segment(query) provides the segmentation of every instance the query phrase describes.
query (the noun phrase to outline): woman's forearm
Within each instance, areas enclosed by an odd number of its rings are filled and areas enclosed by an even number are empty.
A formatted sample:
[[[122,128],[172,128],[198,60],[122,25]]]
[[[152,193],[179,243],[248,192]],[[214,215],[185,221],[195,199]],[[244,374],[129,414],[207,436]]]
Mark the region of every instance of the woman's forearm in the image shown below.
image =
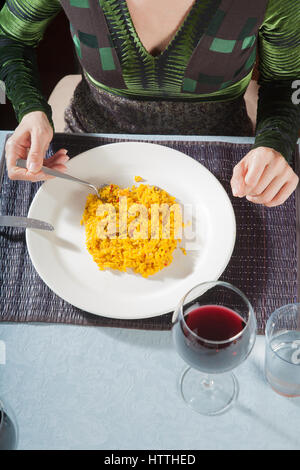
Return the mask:
[[[254,148],[261,147],[269,147],[274,149],[283,155],[289,163],[291,162],[293,153],[295,149],[296,144],[300,127],[300,106],[292,103],[292,95],[294,92],[292,85],[293,80],[275,81],[269,83],[262,83],[259,90],[259,99],[258,104],[256,134]]]
[[[32,111],[38,110],[44,111],[53,127],[52,114],[51,108],[42,93],[36,55],[36,47],[41,39],[48,25],[61,9],[60,0],[7,0],[4,6],[0,12],[0,79],[5,83],[6,95],[11,101],[19,123],[24,115]]]
[[[52,118],[52,110],[42,93],[41,88],[35,49],[29,46],[24,46],[11,39],[0,34],[0,79],[5,83],[6,93],[13,106],[18,122],[20,122],[24,115],[32,111],[37,110],[44,111],[48,118],[51,125],[54,129]]]
[[[290,161],[296,144],[300,127],[300,106],[293,104],[292,97],[294,90],[292,86],[293,81],[300,78],[300,31],[299,27],[300,17],[300,7],[299,2],[292,2],[288,0],[270,0],[268,6],[264,22],[260,29],[258,38],[259,68],[260,75],[259,80],[260,87],[257,120],[255,147],[272,147]]]

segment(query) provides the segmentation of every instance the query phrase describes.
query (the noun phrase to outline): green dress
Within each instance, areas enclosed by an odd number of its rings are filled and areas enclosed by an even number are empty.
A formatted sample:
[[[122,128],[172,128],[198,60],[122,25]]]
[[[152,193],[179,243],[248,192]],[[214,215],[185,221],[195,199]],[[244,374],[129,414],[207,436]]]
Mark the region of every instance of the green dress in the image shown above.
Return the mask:
[[[288,0],[196,0],[184,21],[164,51],[154,56],[147,52],[136,33],[125,0],[7,0],[0,13],[0,79],[5,82],[7,97],[11,100],[19,122],[26,113],[36,110],[44,111],[52,125],[51,109],[41,92],[35,49],[52,19],[63,8],[70,22],[70,30],[78,57],[86,76],[98,88],[131,99],[213,102],[234,100],[243,95],[251,79],[257,51],[259,55],[260,87],[256,134],[254,147],[263,146],[274,148],[289,160],[295,147],[300,126],[300,110],[294,99],[296,92],[294,81],[300,78],[300,3]]]

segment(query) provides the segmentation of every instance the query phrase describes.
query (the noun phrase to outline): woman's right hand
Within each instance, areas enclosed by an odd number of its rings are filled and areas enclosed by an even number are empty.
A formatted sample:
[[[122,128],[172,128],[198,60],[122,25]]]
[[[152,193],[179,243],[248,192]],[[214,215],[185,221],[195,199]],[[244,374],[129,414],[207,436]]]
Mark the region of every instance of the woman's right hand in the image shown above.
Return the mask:
[[[11,137],[7,141],[5,147],[8,177],[13,180],[25,180],[34,182],[54,178],[53,176],[47,175],[40,169],[44,165],[55,170],[66,171],[65,163],[69,160],[66,149],[61,149],[49,158],[45,159],[45,155],[53,136],[53,129],[49,122],[46,114],[42,111],[33,111],[24,116]],[[16,166],[16,160],[20,158],[27,160],[27,169],[20,168]]]

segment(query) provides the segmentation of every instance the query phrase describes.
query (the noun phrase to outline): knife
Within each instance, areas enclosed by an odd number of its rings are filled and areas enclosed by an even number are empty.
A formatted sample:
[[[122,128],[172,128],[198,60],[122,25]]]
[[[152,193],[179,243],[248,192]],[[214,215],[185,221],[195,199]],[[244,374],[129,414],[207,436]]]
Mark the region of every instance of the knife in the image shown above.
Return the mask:
[[[23,228],[34,228],[44,230],[53,231],[54,227],[50,224],[40,220],[31,218],[24,217],[10,216],[6,216],[0,215],[0,226],[20,227]]]

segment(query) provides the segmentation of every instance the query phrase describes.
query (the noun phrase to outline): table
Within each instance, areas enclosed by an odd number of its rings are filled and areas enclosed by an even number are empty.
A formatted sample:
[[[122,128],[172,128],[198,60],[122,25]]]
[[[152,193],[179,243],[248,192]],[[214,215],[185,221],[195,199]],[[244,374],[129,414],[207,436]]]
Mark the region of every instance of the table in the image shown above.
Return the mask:
[[[263,335],[258,337],[253,351],[247,361],[237,368],[235,372],[240,384],[240,391],[237,404],[225,414],[214,417],[204,417],[194,412],[182,401],[177,389],[177,383],[184,364],[172,346],[171,331],[147,331],[61,325],[25,324],[0,324],[0,340],[6,351],[6,364],[0,364],[0,396],[7,400],[15,412],[18,421],[20,434],[19,449],[94,449],[117,450],[137,449],[182,450],[260,449],[300,449],[300,399],[292,399],[279,396],[266,384],[263,371],[265,340]],[[250,143],[251,139],[200,136],[199,140],[212,140]],[[4,140],[8,131],[0,131],[0,156],[2,153]],[[179,136],[156,136],[159,140],[163,138],[178,140]],[[181,138],[196,140],[196,136]],[[144,138],[130,135],[130,138]]]

